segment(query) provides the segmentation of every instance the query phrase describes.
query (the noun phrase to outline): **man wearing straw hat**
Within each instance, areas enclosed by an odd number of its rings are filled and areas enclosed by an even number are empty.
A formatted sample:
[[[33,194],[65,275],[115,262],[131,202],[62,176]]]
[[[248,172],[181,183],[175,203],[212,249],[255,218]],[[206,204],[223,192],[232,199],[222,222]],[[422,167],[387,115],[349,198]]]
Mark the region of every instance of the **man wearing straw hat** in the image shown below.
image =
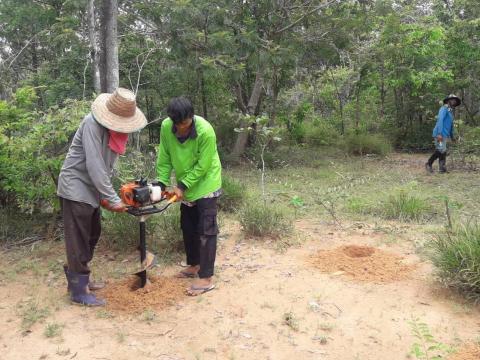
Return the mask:
[[[452,93],[443,100],[443,105],[440,109],[437,118],[437,122],[432,135],[434,139],[435,147],[435,151],[425,165],[427,172],[433,173],[432,165],[435,160],[439,158],[439,173],[446,173],[447,141],[453,140],[453,125],[454,117],[453,110],[461,104],[461,100]]]
[[[104,284],[90,282],[90,270],[88,264],[91,260],[101,232],[101,225],[100,202],[108,210],[116,212],[125,212],[126,208],[111,185],[111,179],[114,165],[119,155],[125,153],[128,134],[139,130],[146,126],[147,122],[145,116],[136,106],[136,101],[134,93],[127,89],[119,88],[112,94],[100,94],[91,105],[91,112],[82,121],[73,139],[59,176],[57,194],[60,198],[63,214],[66,251],[68,265],[64,267],[71,299],[75,303],[91,306],[101,306],[105,304],[104,300],[98,298],[89,291],[101,288]]]

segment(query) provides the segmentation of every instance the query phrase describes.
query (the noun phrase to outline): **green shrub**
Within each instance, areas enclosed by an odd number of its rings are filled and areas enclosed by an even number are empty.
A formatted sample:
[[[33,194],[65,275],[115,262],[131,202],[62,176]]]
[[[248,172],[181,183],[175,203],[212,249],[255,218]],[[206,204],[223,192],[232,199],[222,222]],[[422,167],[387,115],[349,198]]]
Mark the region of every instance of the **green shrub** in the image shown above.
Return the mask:
[[[303,143],[306,131],[305,123],[312,117],[314,113],[314,109],[313,104],[309,103],[308,101],[304,101],[297,106],[291,115],[287,117],[284,121],[286,123],[287,129],[289,135],[289,139],[294,143]]]
[[[119,250],[125,250],[131,247],[132,248],[139,244],[139,228],[138,221],[134,216],[123,213],[115,213],[104,210],[102,212],[102,237],[105,244],[110,247]],[[151,224],[148,220],[147,222],[147,229]]]
[[[357,214],[365,214],[369,212],[370,212],[370,206],[366,200],[362,198],[354,197],[347,199],[346,206],[346,208],[349,212]]]
[[[183,240],[180,221],[180,214],[176,205],[172,205],[172,207],[165,212],[154,217],[154,221],[148,233],[152,251],[154,252],[164,260],[170,260],[180,253],[183,249]]]
[[[304,137],[307,144],[313,146],[322,146],[331,145],[337,143],[340,137],[338,130],[330,123],[326,121],[317,120],[311,123],[305,124],[305,133]]]
[[[277,206],[260,204],[252,201],[247,201],[240,213],[240,222],[242,229],[247,236],[256,237],[265,237],[278,238],[290,234],[293,228],[292,220],[282,209]]]
[[[229,177],[224,175],[222,178],[222,188],[223,192],[222,196],[218,200],[218,205],[219,209],[229,212],[233,212],[239,209],[243,205],[246,189],[245,185],[238,181]]]
[[[347,152],[354,155],[358,155],[375,154],[383,156],[391,152],[392,151],[392,147],[389,141],[383,136],[379,134],[373,134],[361,133],[357,134],[351,133],[345,137],[345,147]]]
[[[455,229],[452,233],[448,233],[444,235],[439,235],[431,244],[431,259],[437,270],[437,274],[444,284],[461,292],[468,298],[476,302],[480,302],[480,226],[477,222],[476,224],[469,224],[463,227]]]
[[[172,205],[172,207],[160,214],[155,214],[148,218],[146,222],[146,233],[148,246],[151,251],[158,255],[163,259],[172,257],[182,249],[182,236],[180,224],[180,215],[176,205]],[[132,215],[115,213],[103,211],[103,235],[106,245],[115,249],[123,251],[130,249],[136,249],[139,242],[139,230],[138,219]]]
[[[69,142],[83,118],[88,112],[89,104],[85,101],[67,100],[64,107],[53,106],[44,113],[38,112],[35,108],[37,97],[33,88],[29,87],[24,87],[18,89],[13,99],[9,101],[0,101],[0,188],[2,197],[12,195],[10,204],[18,207],[25,212],[33,213],[39,209],[43,212],[52,211],[58,204],[55,184],[62,164],[68,149]]]
[[[429,204],[423,199],[410,194],[406,191],[402,190],[397,194],[389,196],[387,200],[383,205],[383,215],[390,219],[397,219],[403,221],[420,221],[431,208]]]

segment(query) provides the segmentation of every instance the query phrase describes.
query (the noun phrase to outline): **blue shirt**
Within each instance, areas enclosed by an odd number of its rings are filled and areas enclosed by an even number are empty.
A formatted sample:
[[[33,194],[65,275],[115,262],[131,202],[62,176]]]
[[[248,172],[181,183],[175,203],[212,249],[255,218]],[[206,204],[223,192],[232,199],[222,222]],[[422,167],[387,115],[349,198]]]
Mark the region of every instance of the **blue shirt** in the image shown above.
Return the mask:
[[[453,117],[452,108],[447,105],[445,105],[440,108],[437,118],[436,126],[433,130],[433,134],[432,135],[434,138],[441,134],[445,138],[453,138],[453,122],[454,118]]]

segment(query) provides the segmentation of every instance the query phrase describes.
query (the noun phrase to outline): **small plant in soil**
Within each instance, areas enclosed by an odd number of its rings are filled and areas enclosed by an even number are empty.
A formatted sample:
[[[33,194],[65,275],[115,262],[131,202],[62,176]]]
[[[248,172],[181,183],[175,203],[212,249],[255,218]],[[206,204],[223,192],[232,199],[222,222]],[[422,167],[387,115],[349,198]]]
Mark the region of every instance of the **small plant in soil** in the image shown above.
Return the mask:
[[[295,331],[299,331],[299,322],[297,318],[294,314],[293,312],[288,312],[283,315],[283,323]]]
[[[141,318],[142,320],[146,322],[151,322],[155,320],[157,316],[157,314],[151,309],[147,309],[142,313]]]
[[[59,349],[56,351],[56,355],[62,356],[63,357],[71,354],[71,352],[69,348],[67,349]]]
[[[416,338],[416,342],[412,345],[411,350],[409,354],[415,356],[416,359],[427,360],[441,360],[446,358],[448,354],[452,352],[452,349],[448,346],[436,340],[431,333],[429,328],[427,324],[422,322],[418,319],[413,319],[410,323],[411,328],[413,336]]]
[[[44,332],[45,337],[50,338],[56,337],[61,335],[63,327],[63,325],[56,323],[51,323],[46,325]]]
[[[116,339],[118,343],[124,343],[126,339],[127,336],[126,333],[122,332],[123,331],[118,331],[116,334]]]
[[[102,309],[96,313],[96,317],[100,319],[110,319],[114,317],[114,315],[107,311],[108,310]]]
[[[22,329],[26,330],[30,329],[34,324],[45,319],[50,313],[49,307],[41,307],[37,302],[31,299],[24,303],[20,303],[17,307],[17,311],[19,315],[22,319]]]

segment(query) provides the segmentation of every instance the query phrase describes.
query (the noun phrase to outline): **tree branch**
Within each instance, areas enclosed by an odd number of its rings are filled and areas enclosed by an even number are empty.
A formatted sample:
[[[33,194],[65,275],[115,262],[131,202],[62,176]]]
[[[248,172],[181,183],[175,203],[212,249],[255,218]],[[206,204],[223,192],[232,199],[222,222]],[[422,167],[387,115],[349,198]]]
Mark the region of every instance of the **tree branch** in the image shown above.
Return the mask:
[[[316,7],[305,13],[296,20],[291,23],[280,29],[275,31],[274,34],[278,35],[290,29],[296,25],[309,15],[323,8],[327,7],[336,1],[332,0],[331,1]]]

